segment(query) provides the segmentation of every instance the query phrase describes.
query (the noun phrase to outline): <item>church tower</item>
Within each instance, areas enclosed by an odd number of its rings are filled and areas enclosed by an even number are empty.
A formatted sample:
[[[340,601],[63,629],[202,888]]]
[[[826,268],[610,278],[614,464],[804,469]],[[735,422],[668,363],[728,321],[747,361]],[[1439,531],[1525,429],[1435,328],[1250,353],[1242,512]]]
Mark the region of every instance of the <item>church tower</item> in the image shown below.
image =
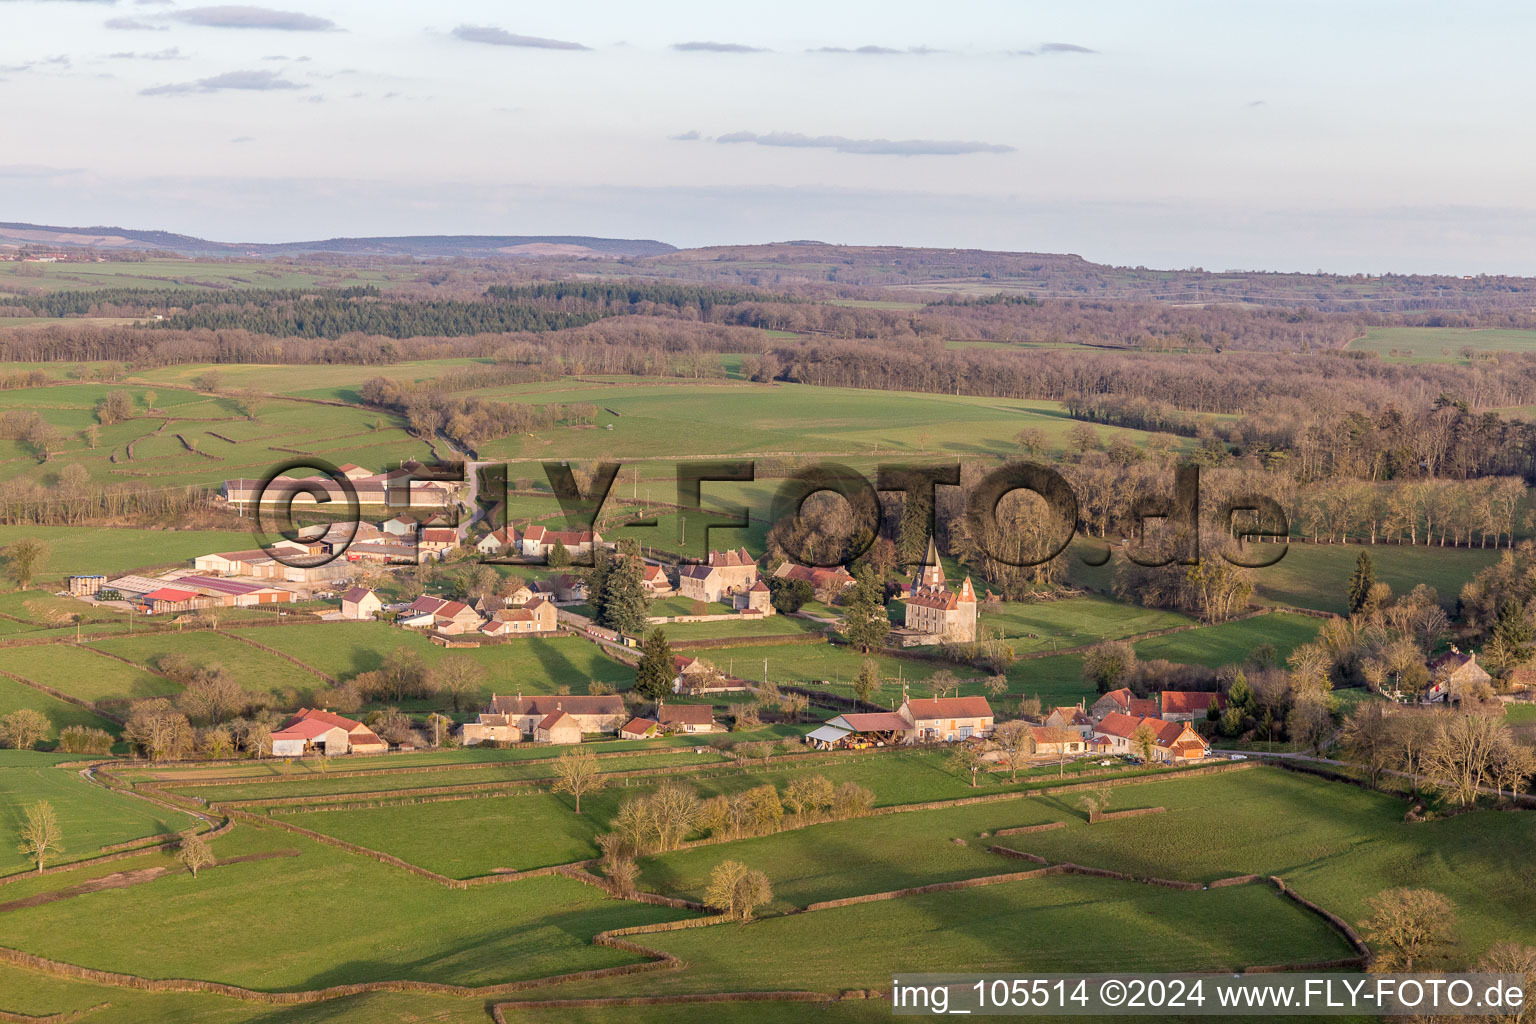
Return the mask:
[[[923,565],[915,585],[919,588],[932,588],[941,590],[946,588],[946,582],[943,569],[938,555],[934,538],[930,536],[929,542]]]

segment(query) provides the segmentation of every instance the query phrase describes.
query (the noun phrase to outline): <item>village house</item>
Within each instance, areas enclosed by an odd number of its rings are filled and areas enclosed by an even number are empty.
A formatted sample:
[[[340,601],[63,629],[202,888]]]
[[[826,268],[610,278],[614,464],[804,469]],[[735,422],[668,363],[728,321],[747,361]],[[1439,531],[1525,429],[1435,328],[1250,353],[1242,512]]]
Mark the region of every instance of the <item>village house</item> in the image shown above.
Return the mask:
[[[672,733],[705,733],[717,731],[719,727],[715,721],[710,706],[701,704],[680,704],[668,705],[663,702],[657,704],[656,719],[664,731]]]
[[[956,591],[949,590],[934,542],[930,537],[927,560],[905,604],[904,628],[907,633],[955,642],[970,642],[976,640],[978,604],[971,580],[967,576]]]
[[[370,729],[361,723],[322,709],[301,709],[271,735],[273,756],[300,756],[312,752],[320,752],[330,756],[352,753],[362,754],[387,752],[389,746]]]
[[[1160,695],[1161,718],[1165,721],[1186,721],[1205,720],[1208,715],[1208,709],[1213,705],[1219,709],[1226,707],[1226,697],[1220,693],[1203,691],[1162,691]]]
[[[488,555],[517,554],[519,547],[519,541],[515,531],[509,527],[504,527],[486,534],[476,542],[475,547],[478,552]]]
[[[406,627],[431,629],[444,634],[456,634],[479,628],[481,619],[478,613],[464,603],[424,595],[418,598],[404,609],[397,620],[398,624]]]
[[[1110,753],[1126,756],[1145,757],[1154,762],[1182,763],[1201,759],[1209,755],[1209,746],[1206,740],[1197,733],[1187,721],[1164,721],[1160,718],[1133,716],[1111,711],[1095,727],[1095,738],[1106,741],[1103,745]],[[1137,735],[1144,725],[1149,732],[1150,750],[1143,751]]]
[[[557,541],[562,544],[573,559],[580,555],[590,555],[596,546],[605,545],[601,536],[593,531],[552,531],[541,525],[531,525],[522,533],[522,554],[528,557],[547,559],[549,552]]]
[[[897,713],[909,723],[910,730],[905,742],[951,742],[968,739],[973,736],[985,737],[991,733],[994,723],[993,711],[985,698],[981,696],[905,699]]]
[[[585,578],[574,574],[564,573],[545,580],[535,581],[529,585],[534,592],[558,602],[581,602],[587,599],[588,593]]]
[[[576,719],[570,714],[558,708],[537,722],[533,737],[535,742],[567,745],[580,744],[582,740],[582,730]]]
[[[1089,709],[1089,715],[1095,722],[1100,721],[1110,713],[1118,713],[1135,717],[1160,717],[1160,712],[1156,701],[1150,698],[1137,698],[1130,689],[1123,687],[1103,694]]]
[[[420,528],[417,520],[403,513],[384,521],[380,526],[381,532],[394,538],[414,538]]]
[[[417,542],[418,549],[424,557],[445,558],[449,552],[458,547],[459,539],[457,529],[450,527],[429,527],[421,530]]]
[[[1425,702],[1452,702],[1485,685],[1491,685],[1492,676],[1479,665],[1473,652],[1462,652],[1453,647],[1450,651],[1431,660],[1428,665],[1431,680],[1423,698]]]
[[[575,719],[581,733],[615,732],[628,718],[622,699],[615,695],[579,695],[493,696],[490,706],[478,716],[478,722],[464,724],[461,738],[465,746],[488,742],[519,742],[532,739],[539,724],[550,714],[560,710]]]
[[[369,478],[375,475],[372,471],[358,465],[350,463],[346,463],[337,467],[338,471],[345,477],[354,481]]]
[[[557,611],[553,603],[540,598],[534,598],[522,606],[502,608],[491,612],[481,631],[487,635],[500,636],[534,635],[555,632],[558,628]]]
[[[341,613],[343,618],[354,620],[372,619],[382,610],[382,600],[371,590],[364,587],[352,587],[343,593],[341,600]]]
[[[1039,758],[1059,758],[1079,756],[1087,752],[1089,740],[1075,729],[1048,725],[1040,726],[1031,725],[1029,729],[1029,751],[1032,756]]]
[[[1055,706],[1044,720],[1044,725],[1053,728],[1069,729],[1083,738],[1091,737],[1093,730],[1093,722],[1083,707],[1079,706]]]
[[[710,603],[719,602],[725,591],[725,577],[719,568],[705,563],[697,563],[678,567],[678,592],[680,596],[691,599]]]
[[[818,599],[829,601],[848,587],[853,586],[856,582],[853,576],[842,566],[829,568],[809,567],[785,561],[774,572],[774,577],[791,580],[802,580],[810,584]]]
[[[651,598],[656,599],[668,597],[675,593],[675,589],[669,579],[662,565],[653,563],[644,563],[642,570],[642,585]]]
[[[660,724],[652,719],[635,717],[619,729],[619,736],[620,740],[636,740],[652,738],[660,735]]]

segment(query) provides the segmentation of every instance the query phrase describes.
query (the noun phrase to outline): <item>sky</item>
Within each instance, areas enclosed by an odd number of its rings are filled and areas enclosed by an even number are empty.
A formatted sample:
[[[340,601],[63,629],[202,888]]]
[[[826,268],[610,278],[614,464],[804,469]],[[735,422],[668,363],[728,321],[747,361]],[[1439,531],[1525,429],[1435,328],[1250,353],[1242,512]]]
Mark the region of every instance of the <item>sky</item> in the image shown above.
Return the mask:
[[[1536,140],[1529,130],[1536,86],[1528,54],[1536,6],[1488,2],[1119,2],[784,0],[758,6],[684,0],[539,4],[501,0],[274,0],[271,6],[160,0],[0,0],[0,221],[167,230],[228,241],[273,242],[359,234],[580,234],[657,239],[681,246],[815,239],[830,242],[1076,253],[1102,263],[1174,268],[1536,274]]]

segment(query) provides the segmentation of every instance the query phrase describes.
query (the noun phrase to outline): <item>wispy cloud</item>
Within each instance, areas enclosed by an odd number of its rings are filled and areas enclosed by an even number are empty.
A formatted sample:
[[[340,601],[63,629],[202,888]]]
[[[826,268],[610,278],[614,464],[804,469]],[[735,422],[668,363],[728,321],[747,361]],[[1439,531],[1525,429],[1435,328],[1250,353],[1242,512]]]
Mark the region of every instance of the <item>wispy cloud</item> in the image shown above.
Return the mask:
[[[919,140],[861,139],[838,136],[812,136],[790,132],[759,133],[739,131],[718,136],[714,141],[723,144],[749,143],[763,146],[793,148],[828,149],[848,154],[913,156],[926,155],[963,155],[981,153],[1002,154],[1016,151],[1012,146],[974,141],[950,140]]]
[[[139,18],[127,17],[115,17],[105,21],[104,26],[109,29],[131,31],[168,31],[168,26],[154,24]]]
[[[240,29],[261,29],[287,31],[328,31],[336,28],[336,24],[328,19],[299,12],[280,10],[248,5],[226,5],[191,8],[170,13],[166,17],[188,24],[205,27]]]
[[[907,53],[910,51],[902,49],[870,44],[857,47],[827,46],[812,48],[806,52],[836,54],[877,55],[894,55]]]
[[[146,96],[209,93],[228,90],[253,91],[282,91],[304,89],[308,86],[288,81],[275,72],[264,70],[231,71],[188,83],[165,84],[141,90],[141,94]]]
[[[756,53],[769,52],[767,48],[745,44],[710,41],[691,41],[672,44],[672,50],[687,52],[738,53]]]
[[[702,138],[701,134],[696,130],[689,130],[670,136],[669,139],[673,141],[696,141]]]
[[[452,30],[452,36],[464,41],[500,46],[545,49],[586,51],[592,48],[581,43],[512,33],[494,26],[461,25]]]
[[[1037,49],[1033,50],[1025,49],[1003,51],[1010,56],[1021,56],[1030,57],[1063,54],[1096,54],[1100,51],[1075,44],[1067,43],[1052,42],[1043,44]]]
[[[128,51],[112,53],[107,56],[111,59],[141,60],[154,61],[167,61],[188,59],[188,55],[181,53],[179,48],[171,47],[160,51],[148,52],[136,52]]]

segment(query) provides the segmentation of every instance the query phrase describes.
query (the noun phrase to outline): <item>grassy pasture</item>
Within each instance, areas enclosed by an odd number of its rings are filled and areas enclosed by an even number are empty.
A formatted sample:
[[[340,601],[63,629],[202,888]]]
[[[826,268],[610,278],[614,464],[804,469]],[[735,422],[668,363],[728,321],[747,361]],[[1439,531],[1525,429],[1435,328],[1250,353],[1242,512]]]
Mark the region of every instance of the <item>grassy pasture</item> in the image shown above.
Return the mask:
[[[407,268],[378,269],[350,268],[340,272],[332,268],[284,262],[207,259],[152,259],[135,262],[29,264],[0,262],[0,292],[22,288],[45,288],[49,290],[83,290],[128,287],[160,289],[229,288],[274,288],[343,287],[366,284],[387,288],[392,282],[411,280],[415,275]],[[17,272],[22,269],[42,272],[40,277],[26,277]]]
[[[996,606],[982,605],[979,621],[983,629],[1000,627],[1019,653],[1075,646],[1124,637],[1192,623],[1190,618],[1179,613],[1145,608],[1097,596],[1075,598],[1034,604],[1014,602]]]
[[[194,818],[84,781],[74,770],[52,767],[62,756],[8,750],[0,751],[0,832],[9,840],[0,844],[0,876],[26,870],[30,866],[11,839],[25,820],[26,808],[40,799],[53,805],[64,836],[65,852],[50,863],[63,863],[92,856],[104,845],[179,831],[197,824]],[[8,888],[0,900],[13,898]]]
[[[1435,588],[1443,604],[1453,605],[1463,585],[1479,571],[1497,561],[1501,552],[1491,549],[1385,545],[1325,545],[1290,543],[1283,558],[1275,565],[1254,571],[1258,600],[1340,613],[1347,612],[1347,582],[1361,551],[1369,553],[1375,565],[1377,580],[1390,584],[1395,594],[1404,594],[1421,582]]]
[[[66,702],[5,677],[0,677],[0,717],[22,708],[29,708],[42,714],[50,721],[50,729],[45,739],[56,740],[59,731],[73,725],[80,725],[102,729],[110,733],[117,733],[120,727],[115,723],[76,705]]]
[[[284,831],[241,827],[212,844],[219,857],[296,849],[299,855],[209,868],[196,879],[180,871],[143,884],[12,911],[4,915],[7,943],[68,962],[155,977],[205,977],[265,990],[291,990],[365,980],[406,978],[475,985],[634,962],[635,956],[588,943],[601,930],[686,916],[674,910],[609,900],[591,887],[557,876],[458,892]],[[255,927],[301,895],[306,914],[346,927]],[[69,873],[14,884],[10,899],[80,881]],[[147,855],[103,867],[114,871],[168,862],[165,855]],[[105,931],[105,919],[123,925]]]
[[[251,633],[253,640],[282,651],[341,680],[378,667],[389,650],[403,646],[418,651],[428,666],[446,656],[465,656],[483,665],[488,674],[479,699],[487,698],[493,693],[553,693],[561,685],[570,686],[573,693],[587,693],[587,683],[595,679],[623,685],[633,681],[634,671],[604,656],[595,645],[575,637],[532,638],[502,645],[449,651],[433,645],[419,634],[380,623],[327,623],[263,629]]]
[[[1479,812],[1419,823],[1403,822],[1406,802],[1355,787],[1263,767],[1253,771],[1173,783],[1151,783],[1115,793],[1115,807],[1124,791],[1135,805],[1164,805],[1169,813],[1089,825],[1076,822],[1058,831],[1016,838],[1016,847],[1052,859],[1199,881],[1248,872],[1282,875],[1303,894],[1357,924],[1368,913],[1364,900],[1387,887],[1406,885],[1433,889],[1452,899],[1459,916],[1458,964],[1472,961],[1488,946],[1502,939],[1530,944],[1536,937],[1536,923],[1525,910],[1525,897],[1536,862],[1536,821],[1526,814]]]
[[[523,780],[547,780],[555,777],[553,763],[524,764],[514,759],[482,767],[442,772],[409,773],[393,778],[387,775],[330,778],[324,773],[296,780],[279,777],[247,784],[210,786],[180,785],[172,787],[177,793],[222,802],[266,798],[335,795],[339,797],[449,785],[465,785]],[[642,769],[726,763],[728,759],[713,750],[698,755],[692,751],[674,749],[601,760],[598,765],[603,773],[617,775]],[[544,757],[556,756],[551,750],[545,749]]]
[[[222,550],[238,550],[253,543],[250,534],[237,531],[205,530],[151,530],[115,528],[65,526],[0,526],[0,547],[26,536],[43,540],[50,549],[42,571],[49,575],[87,574],[120,575],[133,569],[189,562],[196,555]],[[85,605],[77,605],[76,610],[86,610]]]
[[[0,664],[8,671],[87,701],[120,701],[177,693],[180,688],[170,681],[137,667],[123,663],[71,644],[52,644],[9,648],[0,653]]]
[[[1204,665],[1213,668],[1244,661],[1255,646],[1265,643],[1273,644],[1282,665],[1290,651],[1315,637],[1322,620],[1291,613],[1278,612],[1238,621],[1219,624],[1141,641],[1135,644],[1136,654],[1143,659],[1163,659]]]
[[[743,928],[707,928],[653,936],[653,945],[686,959],[689,969],[671,977],[658,977],[650,990],[681,991],[707,986],[729,990],[777,988],[792,977],[797,987],[819,988],[888,986],[893,971],[1124,971],[1227,969],[1250,964],[1333,958],[1348,955],[1348,946],[1322,922],[1264,887],[1246,886],[1198,892],[1181,892],[1104,879],[1065,876],[919,896],[762,920]],[[1017,861],[998,861],[1004,870],[1016,870]]]
[[[323,811],[280,811],[275,816],[335,837],[398,856],[418,865],[456,877],[484,874],[499,868],[525,869],[598,856],[595,835],[606,830],[625,797],[654,785],[654,780],[636,780],[630,785],[614,785],[583,797],[581,815],[574,815],[570,797],[538,792],[399,806]],[[945,767],[943,753],[902,751],[807,765],[784,764],[725,769],[706,778],[680,777],[704,798],[771,783],[782,791],[795,776],[818,773],[836,784],[851,780],[872,789],[879,807],[1027,788],[1056,779],[1054,766],[1034,780],[1022,772],[1016,785],[1003,776],[983,777],[977,789]],[[455,774],[440,776],[440,782],[453,782]],[[452,844],[442,841],[447,834],[456,837]]]
[[[410,993],[371,993],[311,1006],[278,1008],[222,996],[194,993],[157,993],[62,979],[0,965],[0,1009],[42,1018],[56,1013],[87,1012],[93,1024],[275,1024],[297,1024],[321,1020],[366,1021],[370,1024],[482,1024],[486,1017],[484,1002]]]
[[[1469,361],[1463,353],[1466,349],[1476,353],[1503,352],[1522,353],[1536,351],[1536,331],[1462,328],[1377,327],[1369,329],[1364,336],[1349,343],[1349,350],[1375,352],[1386,358],[1403,361],[1465,363]]]
[[[93,641],[92,646],[143,665],[152,666],[163,656],[174,653],[182,654],[202,665],[222,665],[245,688],[252,691],[280,693],[286,690],[315,690],[328,686],[324,680],[284,659],[220,633],[200,630],[188,633],[164,633],[125,637],[116,637]],[[264,643],[266,635],[276,630],[251,631],[252,638]]]

